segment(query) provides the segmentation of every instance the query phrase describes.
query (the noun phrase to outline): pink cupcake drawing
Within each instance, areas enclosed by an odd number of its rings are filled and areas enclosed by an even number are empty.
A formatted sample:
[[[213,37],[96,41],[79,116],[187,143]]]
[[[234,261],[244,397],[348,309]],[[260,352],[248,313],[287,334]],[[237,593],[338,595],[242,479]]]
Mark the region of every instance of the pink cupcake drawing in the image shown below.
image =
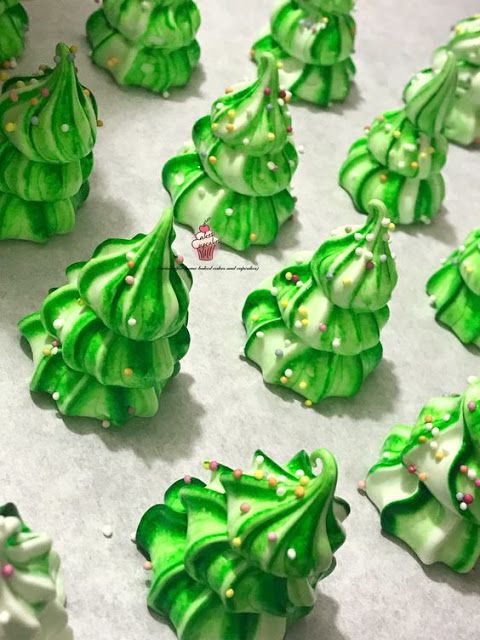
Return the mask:
[[[203,261],[211,261],[219,242],[218,238],[214,236],[208,224],[199,225],[199,230],[195,235],[195,237],[191,244],[192,246],[197,252],[199,259]]]

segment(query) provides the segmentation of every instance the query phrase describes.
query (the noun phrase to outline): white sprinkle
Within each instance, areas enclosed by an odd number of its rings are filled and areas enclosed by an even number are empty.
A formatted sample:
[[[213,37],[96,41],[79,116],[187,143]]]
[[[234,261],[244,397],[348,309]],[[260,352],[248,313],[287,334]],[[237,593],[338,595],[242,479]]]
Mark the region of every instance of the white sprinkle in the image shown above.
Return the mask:
[[[62,132],[68,132],[70,128],[68,124],[65,123],[61,125],[61,128]]]
[[[391,131],[393,127],[392,126],[390,123],[386,123],[384,128],[386,129],[384,130],[388,132]]]
[[[296,287],[298,288],[303,286],[303,283],[300,279],[298,282],[297,280]]]
[[[298,145],[297,148],[298,153],[303,154],[305,150],[303,145]]]
[[[104,429],[108,429],[111,426],[109,421],[107,420],[103,420],[101,424],[101,425]]]
[[[365,257],[367,260],[371,260],[373,257],[373,253],[370,251],[366,251],[365,253]]]
[[[130,251],[126,253],[126,257],[128,260],[132,260],[136,257],[134,252]]]
[[[225,215],[229,217],[233,215],[234,211],[232,208],[227,208],[225,211]]]
[[[263,339],[265,335],[264,332],[260,331],[259,330],[256,334],[256,337],[260,339]]]
[[[380,262],[382,263],[386,263],[388,258],[386,254],[382,254],[380,257]]]
[[[363,249],[361,247],[357,247],[355,251],[355,254],[360,257],[361,256],[363,255]]]
[[[295,472],[295,476],[298,478],[300,478],[304,476],[305,474],[303,470],[302,469],[299,469]]]
[[[162,96],[164,99],[168,99],[170,97],[170,93],[168,91],[164,91],[162,94]]]
[[[447,413],[445,415],[444,413],[443,420],[447,422],[451,419],[451,414]]]
[[[276,491],[276,495],[280,497],[282,497],[286,492],[286,488],[284,487],[279,487]]]
[[[102,534],[107,538],[111,538],[113,535],[113,531],[112,527],[108,525],[104,525],[102,529]]]
[[[274,171],[277,167],[277,166],[273,161],[269,161],[268,163],[267,161],[267,167],[270,171]]]
[[[180,172],[175,175],[175,183],[178,185],[182,185],[185,181],[185,177],[183,173]]]
[[[477,476],[477,473],[475,469],[469,469],[467,473],[469,479],[475,480]]]
[[[360,233],[356,232],[354,235],[355,240],[357,241],[361,241],[363,239],[363,235]]]
[[[60,393],[57,391],[52,394],[52,398],[54,401],[58,401],[60,397]]]
[[[303,260],[301,256],[297,256],[295,259],[296,264],[300,264],[304,261]]]
[[[390,225],[391,221],[389,218],[383,218],[381,222],[381,225],[384,227],[388,227]]]
[[[250,139],[246,137],[246,138],[243,139],[243,143],[246,147],[247,146],[250,144]]]
[[[256,463],[260,465],[263,464],[264,460],[265,460],[263,455],[258,455],[255,460]]]
[[[278,288],[276,287],[272,287],[271,292],[272,296],[277,296],[278,294]]]
[[[468,506],[467,503],[463,502],[461,502],[459,506],[460,506],[460,509],[464,511],[467,510]]]
[[[298,329],[302,329],[303,327],[303,325],[301,321],[300,320],[296,320],[294,324],[295,328]]]
[[[0,612],[0,624],[3,625],[7,625],[10,621],[10,615],[7,611],[4,611]]]
[[[60,318],[56,318],[53,323],[53,327],[58,330],[59,329],[61,329],[64,325],[64,320]]]
[[[373,242],[375,238],[375,234],[371,233],[370,233],[366,235],[366,238],[367,242]]]
[[[435,306],[436,302],[436,297],[435,295],[431,295],[429,298],[429,303],[431,306]]]
[[[429,447],[433,450],[437,450],[439,445],[438,444],[436,441],[431,441]]]
[[[440,431],[441,430],[437,427],[433,427],[431,432],[433,437],[435,437],[439,435]]]
[[[284,344],[284,345],[288,347],[289,346],[291,345],[291,341],[289,339],[285,339]]]
[[[135,326],[137,324],[137,320],[133,317],[128,319],[127,324],[131,327]]]
[[[407,152],[412,152],[416,151],[417,148],[416,145],[415,145],[411,143],[405,143],[404,142],[403,147]]]
[[[57,355],[59,351],[58,347],[53,347],[51,351],[52,356],[53,355]]]
[[[204,187],[199,187],[198,190],[198,194],[200,198],[204,198],[206,194],[206,191]]]
[[[287,555],[290,560],[295,560],[296,558],[296,553],[295,549],[291,548],[290,547],[287,551]]]
[[[216,109],[218,110],[224,107],[224,104],[220,102],[218,102],[215,106]]]
[[[405,161],[402,160],[398,162],[398,168],[402,169],[405,168],[406,164]]]
[[[332,346],[333,348],[337,348],[340,347],[341,342],[340,338],[336,337],[337,338],[334,338],[332,342]]]
[[[285,104],[284,100],[281,98],[279,98],[278,101],[279,106],[283,107]]]
[[[290,378],[293,374],[293,373],[292,369],[286,369],[284,373],[284,375],[288,378]]]
[[[479,380],[478,376],[472,375],[470,376],[468,376],[467,380],[468,384],[472,384],[477,382]]]

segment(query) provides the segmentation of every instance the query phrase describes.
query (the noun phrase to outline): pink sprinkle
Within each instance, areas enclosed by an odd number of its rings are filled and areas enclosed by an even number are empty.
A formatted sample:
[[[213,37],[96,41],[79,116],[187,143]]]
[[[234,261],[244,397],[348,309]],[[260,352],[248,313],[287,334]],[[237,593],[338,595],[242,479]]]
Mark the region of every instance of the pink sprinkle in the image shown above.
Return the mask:
[[[214,461],[211,461],[209,465],[209,469],[212,471],[214,471],[218,470],[219,464],[217,461],[213,460]]]
[[[476,411],[477,407],[477,404],[473,401],[469,401],[467,405],[468,410],[471,412],[472,412]]]
[[[182,264],[184,261],[184,256],[180,255],[178,256],[177,256],[175,261],[176,261],[177,264]]]
[[[52,342],[52,346],[54,347],[58,347],[59,346],[59,342],[57,340],[53,340]]]
[[[42,88],[41,91],[42,96],[44,97],[48,97],[50,93],[48,88]]]
[[[9,96],[12,102],[17,102],[18,100],[18,95],[15,91],[11,91],[9,94]]]
[[[416,473],[417,469],[415,465],[414,466],[413,464],[408,466],[408,472],[412,474],[415,473]]]
[[[279,93],[279,97],[282,99],[284,99],[287,95],[286,91],[285,90],[281,90]]]
[[[296,283],[300,280],[299,276],[295,274],[293,275],[292,276],[292,281]]]
[[[1,570],[2,576],[6,578],[10,578],[13,575],[14,571],[14,567],[10,564],[4,564]]]
[[[264,94],[266,96],[270,96],[271,94],[271,89],[267,87],[266,89],[265,87]]]
[[[461,465],[460,467],[460,471],[461,473],[466,474],[468,470],[468,467],[465,465]]]
[[[293,126],[288,126],[287,128],[287,132],[290,133],[294,132],[293,131]]]
[[[145,561],[143,565],[143,568],[147,571],[151,570],[153,566],[151,562],[149,561]]]
[[[357,482],[357,487],[359,491],[365,491],[366,487],[366,483],[365,480],[361,480]]]
[[[372,261],[368,261],[366,264],[366,269],[368,270],[372,270],[374,267],[375,266],[373,262]]]
[[[475,485],[476,487],[480,487],[480,478],[475,481]]]
[[[249,512],[251,508],[251,506],[247,503],[242,503],[240,506],[240,511],[245,514]]]
[[[268,539],[270,542],[274,542],[277,541],[278,537],[276,533],[274,532],[269,532],[268,535]]]
[[[322,332],[326,332],[327,330],[327,325],[325,323],[321,323],[319,326],[319,330]]]
[[[463,500],[466,504],[472,504],[474,500],[474,497],[470,494],[465,494]]]
[[[242,477],[243,473],[244,472],[240,469],[235,469],[233,472],[233,474],[234,478],[238,480],[239,479]]]
[[[135,278],[133,276],[129,275],[128,274],[125,278],[125,282],[129,285],[133,285],[135,281]]]
[[[184,481],[186,484],[190,484],[192,481],[192,477],[189,475],[185,475],[184,477]]]

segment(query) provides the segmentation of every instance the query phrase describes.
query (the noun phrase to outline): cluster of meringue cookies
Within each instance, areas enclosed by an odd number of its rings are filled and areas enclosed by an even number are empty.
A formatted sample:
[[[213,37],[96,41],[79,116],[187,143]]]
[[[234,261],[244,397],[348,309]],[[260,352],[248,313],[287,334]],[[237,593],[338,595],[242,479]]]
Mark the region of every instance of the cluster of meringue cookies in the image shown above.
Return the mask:
[[[193,246],[200,260],[210,260],[220,243],[238,251],[273,243],[296,209],[290,186],[298,164],[291,114],[291,102],[302,99],[322,106],[347,99],[355,69],[352,57],[355,38],[352,0],[297,0],[282,3],[272,15],[270,32],[253,44],[252,57],[258,65],[256,81],[230,86],[193,128],[191,143],[164,165],[162,178],[172,202],[153,231],[127,239],[108,239],[98,246],[90,260],[67,267],[65,284],[49,292],[38,311],[20,321],[20,330],[31,346],[35,369],[30,389],[50,394],[63,415],[96,418],[104,428],[121,425],[134,416],[148,418],[158,411],[160,393],[179,369],[189,347],[188,312],[192,275],[172,248],[174,220],[194,230]],[[389,305],[398,277],[390,242],[395,226],[432,221],[446,196],[443,175],[449,140],[466,146],[480,139],[480,15],[458,22],[447,45],[435,51],[432,67],[415,75],[405,88],[403,107],[380,114],[351,148],[339,176],[358,211],[367,215],[365,224],[341,226],[314,251],[302,252],[248,295],[242,314],[247,336],[245,357],[259,367],[266,382],[296,392],[308,407],[324,398],[353,396],[382,359],[381,331],[389,319]],[[257,451],[251,470],[230,469],[212,460],[205,465],[213,474],[208,485],[188,475],[167,490],[163,504],[154,506],[142,517],[135,540],[153,574],[147,604],[168,619],[182,640],[225,640],[227,628],[231,640],[282,640],[288,625],[314,608],[316,584],[335,568],[334,554],[346,540],[342,524],[349,506],[334,495],[338,470],[333,455],[321,449],[310,456],[302,451],[283,466]],[[404,541],[424,563],[442,562],[459,573],[474,568],[480,553],[480,380],[472,379],[465,394],[430,400],[414,426],[396,425],[387,437],[379,460],[361,486],[381,513],[382,529]],[[87,198],[97,127],[101,125],[94,96],[78,79],[74,47],[58,44],[53,67],[43,67],[36,75],[5,78],[0,101],[0,238],[39,241],[73,230],[76,211]],[[199,61],[200,12],[192,0],[105,1],[86,23],[94,61],[122,85],[137,85],[158,93],[187,84]],[[9,640],[70,640],[59,563],[49,538],[31,533],[12,504],[0,509],[1,555],[0,633]],[[427,290],[438,319],[464,343],[480,346],[480,232],[477,228],[429,280]],[[8,71],[22,51],[28,18],[17,0],[0,0],[0,59]],[[320,474],[313,473],[318,458],[323,463]]]

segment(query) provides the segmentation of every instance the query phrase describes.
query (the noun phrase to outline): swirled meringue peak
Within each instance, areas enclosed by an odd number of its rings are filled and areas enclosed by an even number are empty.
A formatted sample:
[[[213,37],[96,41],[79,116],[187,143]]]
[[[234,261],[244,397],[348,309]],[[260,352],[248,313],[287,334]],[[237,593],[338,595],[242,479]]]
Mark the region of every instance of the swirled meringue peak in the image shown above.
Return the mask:
[[[123,2],[116,0],[103,0],[102,7],[93,13],[87,21],[87,35],[92,46],[92,61],[109,71],[117,82],[122,85],[137,85],[158,93],[166,92],[170,87],[181,86],[187,84],[200,58],[200,48],[195,38],[201,22],[200,13],[195,3],[191,0],[127,0]]]
[[[427,292],[430,297],[431,304],[435,310],[437,320],[447,327],[465,344],[471,344],[480,347],[480,228],[470,232],[463,245],[454,251],[427,283]]]
[[[398,425],[391,429],[384,443],[379,462],[370,469],[366,482],[366,494],[380,511],[382,528],[390,534],[404,541],[416,554],[424,564],[443,563],[455,571],[464,573],[474,568],[480,555],[480,379],[473,377],[464,395],[450,395],[430,400],[422,410],[415,426]]]
[[[280,88],[276,60],[267,52],[259,63],[257,80],[251,84],[244,83],[227,88],[225,94],[213,104],[211,115],[198,120],[193,129],[193,145],[186,148],[182,154],[168,161],[163,170],[163,184],[172,197],[175,217],[178,222],[190,226],[195,232],[206,222],[222,243],[241,251],[252,244],[267,245],[274,241],[281,225],[293,214],[294,200],[289,191],[290,184],[298,163],[298,156],[291,137],[293,131],[288,103],[291,94]]]
[[[437,71],[425,70],[415,75],[404,91],[405,107],[401,109],[386,112],[376,117],[372,125],[365,128],[365,136],[359,139],[351,146],[348,156],[341,169],[339,179],[340,184],[350,195],[357,209],[366,214],[369,202],[373,199],[382,200],[386,205],[393,222],[403,224],[419,222],[429,223],[440,208],[445,195],[445,186],[441,171],[446,162],[448,145],[445,135],[446,120],[453,104],[457,75],[455,60],[451,53],[446,52],[443,64]]]
[[[54,69],[43,65],[39,75],[11,78],[5,82],[0,97],[0,239],[21,239],[44,242],[52,235],[66,233],[72,230],[75,220],[75,212],[89,194],[88,179],[93,167],[92,150],[96,140],[97,120],[97,107],[91,92],[80,84],[75,65],[75,47],[58,44],[56,50]]]
[[[252,46],[252,59],[259,60],[262,53],[269,51],[275,56],[280,68],[280,81],[283,87],[291,92],[294,97],[328,107],[332,101],[344,101],[348,95],[355,68],[351,58],[355,43],[356,27],[354,19],[350,15],[354,3],[350,0],[286,0],[280,4],[271,17],[271,34],[263,37]]]
[[[249,295],[243,308],[243,320],[247,334],[245,356],[259,367],[266,382],[291,389],[305,398],[306,407],[332,396],[349,397],[358,392],[365,378],[376,368],[383,356],[379,333],[390,317],[387,305],[397,281],[397,274],[393,257],[389,248],[390,232],[395,226],[389,221],[384,203],[373,201],[370,206],[369,219],[364,227],[345,226],[332,232],[332,238],[323,243],[315,253],[301,253],[280,272]]]
[[[18,0],[0,0],[0,63],[7,69],[15,64],[15,59],[19,57],[23,52],[25,47],[25,34],[28,29],[29,21],[28,15],[23,6]],[[5,72],[0,72],[0,83],[2,80],[2,76]]]
[[[458,78],[453,107],[447,119],[445,133],[449,140],[462,145],[480,144],[480,14],[462,20],[453,27],[450,39],[446,46],[439,49],[435,52],[433,59],[433,68],[437,70],[443,66],[447,52],[451,52],[456,58],[458,71]]]
[[[6,504],[0,508],[0,554],[1,558],[0,581],[0,633],[2,638],[6,640],[73,640],[73,634],[68,624],[68,618],[65,608],[65,596],[60,569],[60,558],[52,548],[52,541],[48,536],[31,531],[22,520],[14,504]]]
[[[168,209],[155,229],[148,235],[138,235],[130,240],[112,239],[102,243],[88,262],[71,265],[67,270],[68,284],[50,292],[39,311],[20,321],[20,331],[31,345],[35,370],[30,389],[50,393],[62,414],[98,418],[105,427],[122,424],[135,415],[142,417],[152,417],[158,409],[158,396],[170,379],[178,373],[180,361],[188,351],[190,338],[186,327],[191,279],[189,271],[174,255],[171,246],[175,236],[172,227],[173,213]]]
[[[334,496],[337,480],[337,467],[334,457],[323,448],[309,455],[302,450],[287,464],[279,465],[261,451],[255,452],[252,470],[229,469],[213,460],[203,464],[213,475],[207,485],[190,475],[172,485],[165,494],[164,503],[151,507],[142,518],[136,534],[137,547],[147,560],[153,574],[147,604],[156,613],[167,618],[175,629],[179,640],[270,640],[283,640],[288,624],[308,614],[315,604],[315,585],[335,568],[334,554],[346,539],[342,524],[349,512],[348,503]],[[323,467],[317,476],[313,470],[319,460]]]

